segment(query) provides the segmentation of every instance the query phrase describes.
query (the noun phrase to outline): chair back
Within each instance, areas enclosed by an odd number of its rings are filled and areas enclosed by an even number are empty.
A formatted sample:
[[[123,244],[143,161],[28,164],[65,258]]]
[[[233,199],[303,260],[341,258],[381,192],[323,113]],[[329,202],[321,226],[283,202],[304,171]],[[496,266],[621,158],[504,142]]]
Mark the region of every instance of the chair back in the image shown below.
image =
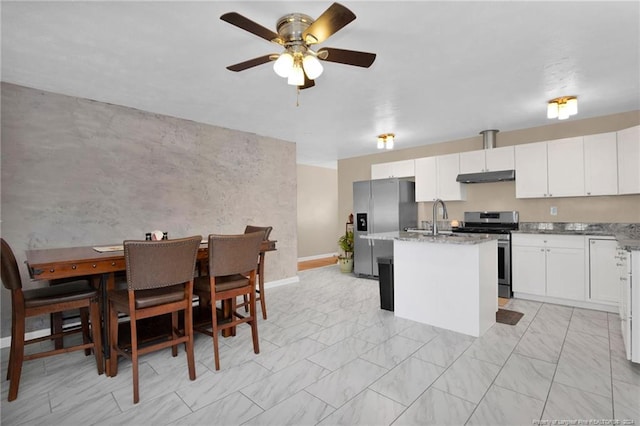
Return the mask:
[[[21,278],[16,259],[12,250],[6,241],[2,237],[1,242],[0,254],[1,262],[1,279],[4,287],[10,290],[17,290],[22,288]]]
[[[193,279],[197,253],[202,239],[200,235],[179,239],[155,241],[124,241],[124,250],[126,265],[127,285],[129,290],[140,290],[170,286],[184,283]]]
[[[255,232],[263,232],[264,234],[263,240],[268,240],[268,239],[273,228],[270,226],[265,227],[261,227],[249,225],[247,225],[245,229],[244,233],[247,234]]]
[[[264,236],[264,232],[260,231],[246,234],[232,235],[209,235],[209,272],[211,276],[217,277],[249,272],[257,269],[256,258],[257,260],[260,250],[260,246]]]

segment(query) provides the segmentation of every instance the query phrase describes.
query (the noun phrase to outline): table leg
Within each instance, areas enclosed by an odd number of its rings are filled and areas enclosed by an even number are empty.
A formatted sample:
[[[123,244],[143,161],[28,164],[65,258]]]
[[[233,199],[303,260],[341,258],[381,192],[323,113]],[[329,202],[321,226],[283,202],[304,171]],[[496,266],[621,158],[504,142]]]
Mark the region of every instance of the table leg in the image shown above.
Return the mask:
[[[115,273],[108,273],[100,275],[101,301],[101,312],[103,320],[103,327],[102,331],[103,339],[103,350],[105,365],[105,373],[107,377],[111,377],[112,375],[109,362],[110,354],[109,326],[108,303],[108,290],[115,288]]]

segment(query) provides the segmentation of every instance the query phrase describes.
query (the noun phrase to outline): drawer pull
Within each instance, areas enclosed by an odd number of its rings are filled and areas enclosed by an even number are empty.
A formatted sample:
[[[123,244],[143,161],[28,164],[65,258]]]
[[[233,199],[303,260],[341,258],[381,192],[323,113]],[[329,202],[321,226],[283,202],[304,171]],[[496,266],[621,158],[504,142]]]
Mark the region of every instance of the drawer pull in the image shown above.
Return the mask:
[[[112,261],[111,266],[115,266],[115,262],[113,262]]]
[[[96,264],[92,264],[92,268],[96,268],[98,266]]]
[[[53,269],[52,267],[49,271],[50,273],[54,273],[55,271],[54,267]]]
[[[72,265],[72,269],[75,270],[77,269],[77,265]]]

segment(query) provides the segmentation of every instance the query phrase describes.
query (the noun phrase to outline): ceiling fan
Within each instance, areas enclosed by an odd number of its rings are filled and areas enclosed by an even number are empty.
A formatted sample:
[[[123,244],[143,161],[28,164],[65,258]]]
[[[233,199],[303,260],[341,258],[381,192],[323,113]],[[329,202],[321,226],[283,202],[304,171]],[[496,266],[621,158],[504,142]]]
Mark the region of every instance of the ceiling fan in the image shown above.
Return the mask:
[[[339,63],[367,68],[371,66],[376,58],[376,54],[364,52],[326,47],[316,50],[311,49],[313,45],[321,43],[354,20],[356,16],[346,7],[338,3],[333,3],[318,19],[314,20],[307,15],[299,13],[290,13],[279,19],[276,26],[276,33],[245,17],[235,12],[223,14],[220,19],[247,31],[268,41],[281,45],[284,49],[283,53],[266,55],[228,66],[227,69],[237,72],[270,62],[274,61],[274,71],[280,76],[288,79],[288,84],[296,86],[300,89],[306,89],[315,85],[314,81],[323,71],[322,61]]]

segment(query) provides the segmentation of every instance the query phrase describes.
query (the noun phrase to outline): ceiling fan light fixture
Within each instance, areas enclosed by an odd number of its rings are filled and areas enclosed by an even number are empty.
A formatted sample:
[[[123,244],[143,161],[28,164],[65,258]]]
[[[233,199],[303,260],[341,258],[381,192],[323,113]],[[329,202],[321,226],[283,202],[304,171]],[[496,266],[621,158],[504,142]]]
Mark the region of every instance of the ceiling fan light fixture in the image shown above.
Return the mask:
[[[296,86],[303,86],[305,81],[304,76],[304,72],[302,67],[300,63],[295,61],[288,76],[288,84]]]
[[[323,71],[323,67],[319,60],[315,56],[311,54],[306,54],[303,59],[302,63],[304,71],[309,79],[314,80],[321,75]]]
[[[294,66],[294,59],[292,55],[287,52],[283,52],[274,63],[273,68],[276,74],[281,77],[285,78],[289,77],[292,71],[292,67]]]

